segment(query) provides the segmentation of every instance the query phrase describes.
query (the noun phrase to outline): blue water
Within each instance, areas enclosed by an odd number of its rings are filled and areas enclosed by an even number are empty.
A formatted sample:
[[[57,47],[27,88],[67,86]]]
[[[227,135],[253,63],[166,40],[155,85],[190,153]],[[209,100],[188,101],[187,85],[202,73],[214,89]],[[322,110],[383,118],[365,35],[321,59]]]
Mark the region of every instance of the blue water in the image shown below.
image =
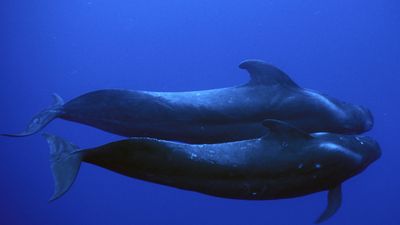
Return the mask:
[[[383,157],[361,174],[343,183],[344,201],[341,210],[325,225],[399,225],[400,179],[399,125],[400,69],[400,2],[393,0],[314,1],[308,0],[204,0],[200,1],[180,0],[113,1],[97,0],[81,1],[5,0],[0,2],[0,132],[14,132],[22,130],[33,115],[51,103],[51,93],[56,92],[67,100],[89,91],[106,88],[122,88],[161,91],[177,91],[206,89],[237,85],[248,81],[248,74],[236,67],[242,60],[250,58],[262,59],[283,69],[301,86],[314,89],[349,102],[365,105],[373,111],[375,118],[375,127],[369,134],[380,142],[383,152]],[[91,165],[83,164],[77,180],[70,191],[60,199],[52,203],[47,202],[53,191],[53,183],[49,165],[48,145],[40,135],[20,139],[0,138],[0,225],[89,225],[93,224],[144,225],[166,224],[181,225],[291,225],[311,224],[326,206],[326,192],[293,199],[268,201],[243,201],[222,199],[131,179]],[[46,131],[62,136],[82,147],[92,147],[121,138],[114,135],[71,122],[56,120],[47,127]]]

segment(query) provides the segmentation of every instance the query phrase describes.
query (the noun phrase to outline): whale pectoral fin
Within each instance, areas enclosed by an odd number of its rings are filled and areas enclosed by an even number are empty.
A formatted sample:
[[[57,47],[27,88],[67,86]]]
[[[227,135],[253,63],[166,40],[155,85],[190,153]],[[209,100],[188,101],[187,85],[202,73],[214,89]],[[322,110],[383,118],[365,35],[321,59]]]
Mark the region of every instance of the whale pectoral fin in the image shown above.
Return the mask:
[[[326,209],[325,210],[316,221],[315,223],[321,223],[327,220],[335,214],[340,207],[342,202],[342,195],[341,184],[340,184],[334,188],[329,190],[328,195],[328,204]]]
[[[260,84],[269,85],[280,84],[295,87],[299,87],[291,78],[278,68],[264,62],[260,60],[246,60],[239,64],[239,68],[247,70],[249,72],[251,79],[249,83],[251,85],[256,85]]]
[[[308,133],[299,129],[296,127],[288,123],[283,121],[270,119],[267,119],[262,122],[262,125],[266,127],[272,133],[280,137],[285,138],[292,138],[309,139],[313,139],[313,137]]]

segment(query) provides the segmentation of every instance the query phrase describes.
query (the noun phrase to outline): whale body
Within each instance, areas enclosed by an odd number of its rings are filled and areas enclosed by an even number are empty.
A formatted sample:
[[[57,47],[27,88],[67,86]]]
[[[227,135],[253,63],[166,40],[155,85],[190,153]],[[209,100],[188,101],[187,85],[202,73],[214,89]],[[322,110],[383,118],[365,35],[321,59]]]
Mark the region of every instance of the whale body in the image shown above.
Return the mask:
[[[256,138],[262,136],[265,131],[261,124],[264,119],[275,119],[285,121],[307,132],[328,132],[348,134],[355,134],[367,131],[373,126],[373,119],[369,110],[361,106],[343,102],[333,98],[308,89],[301,88],[283,72],[275,67],[258,60],[248,60],[240,63],[240,68],[247,70],[251,78],[248,83],[234,87],[199,91],[183,92],[157,92],[116,89],[99,90],[82,95],[64,104],[63,100],[55,94],[55,104],[33,117],[26,130],[18,134],[8,134],[8,136],[25,136],[33,134],[39,131],[55,118],[59,118],[89,125],[109,132],[128,137],[151,137],[160,139],[180,141],[190,143],[214,143],[234,141]]]
[[[102,167],[127,176],[187,190],[225,198],[253,200],[262,200],[288,198],[306,195],[316,192],[328,190],[328,206],[316,222],[322,222],[332,216],[339,208],[341,204],[341,184],[346,180],[362,171],[369,165],[380,157],[381,152],[378,145],[373,139],[363,136],[322,133],[309,134],[281,121],[267,120],[262,123],[268,128],[265,136],[260,138],[235,142],[212,144],[188,144],[149,138],[131,138],[107,144],[96,148],[82,149],[54,135],[45,134],[51,149],[52,169],[55,180],[55,191],[51,200],[57,199],[69,189],[75,179],[82,161]]]

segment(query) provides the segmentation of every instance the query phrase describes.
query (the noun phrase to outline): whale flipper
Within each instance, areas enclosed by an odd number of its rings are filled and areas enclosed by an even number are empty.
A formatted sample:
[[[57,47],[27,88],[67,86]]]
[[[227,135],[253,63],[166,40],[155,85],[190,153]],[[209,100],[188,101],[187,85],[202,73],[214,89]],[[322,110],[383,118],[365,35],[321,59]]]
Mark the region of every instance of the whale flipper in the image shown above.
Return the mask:
[[[82,159],[82,153],[76,150],[80,149],[71,143],[68,142],[59,137],[49,134],[45,133],[42,135],[46,138],[50,148],[51,162],[51,167],[54,179],[55,187],[54,193],[49,201],[53,201],[57,199],[63,195],[71,186],[75,180],[79,170]]]
[[[62,110],[61,110],[64,103],[63,99],[58,95],[54,93],[53,95],[54,103],[50,106],[34,116],[27,127],[23,132],[16,134],[0,134],[4,136],[17,137],[22,137],[32,135],[40,131],[41,130],[49,123],[61,114]]]
[[[334,215],[340,207],[342,202],[342,195],[341,184],[340,184],[334,188],[329,190],[328,195],[328,204],[326,209],[325,210],[316,221],[315,223],[321,223],[325,221]]]
[[[256,85],[260,84],[269,85],[279,84],[294,87],[299,87],[290,77],[278,68],[264,62],[260,60],[246,60],[239,64],[239,68],[247,70],[249,72],[251,79],[249,83],[251,85]]]

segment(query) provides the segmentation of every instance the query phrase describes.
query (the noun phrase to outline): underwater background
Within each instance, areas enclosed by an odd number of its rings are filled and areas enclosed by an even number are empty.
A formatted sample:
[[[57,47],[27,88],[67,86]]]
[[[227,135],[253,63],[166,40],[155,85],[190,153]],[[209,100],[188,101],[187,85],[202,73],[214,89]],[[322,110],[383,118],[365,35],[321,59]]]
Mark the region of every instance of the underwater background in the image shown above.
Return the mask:
[[[17,132],[23,129],[34,114],[51,104],[51,93],[56,92],[67,101],[89,91],[107,88],[120,88],[159,91],[181,91],[207,89],[238,85],[248,81],[248,74],[237,66],[243,59],[254,58],[261,59],[281,68],[302,87],[314,89],[348,102],[365,105],[372,110],[375,118],[375,128],[367,134],[380,141],[383,156],[364,172],[343,184],[344,201],[340,211],[324,225],[400,225],[400,137],[399,133],[400,85],[400,2],[393,0],[316,1],[312,0],[204,0],[200,1],[180,0],[148,0],[144,1],[126,0],[55,1],[35,0],[2,0],[0,7],[0,133]],[[223,199],[132,179],[89,164],[83,164],[76,181],[68,193],[53,203],[46,202],[53,192],[53,181],[49,166],[49,150],[46,142],[39,134],[25,138],[0,138],[0,225],[88,225],[124,224],[153,225],[158,224],[191,225],[295,225],[311,224],[326,207],[326,192],[291,199],[267,201],[247,201]],[[44,130],[59,135],[83,148],[92,147],[123,138],[86,126],[57,119]]]

